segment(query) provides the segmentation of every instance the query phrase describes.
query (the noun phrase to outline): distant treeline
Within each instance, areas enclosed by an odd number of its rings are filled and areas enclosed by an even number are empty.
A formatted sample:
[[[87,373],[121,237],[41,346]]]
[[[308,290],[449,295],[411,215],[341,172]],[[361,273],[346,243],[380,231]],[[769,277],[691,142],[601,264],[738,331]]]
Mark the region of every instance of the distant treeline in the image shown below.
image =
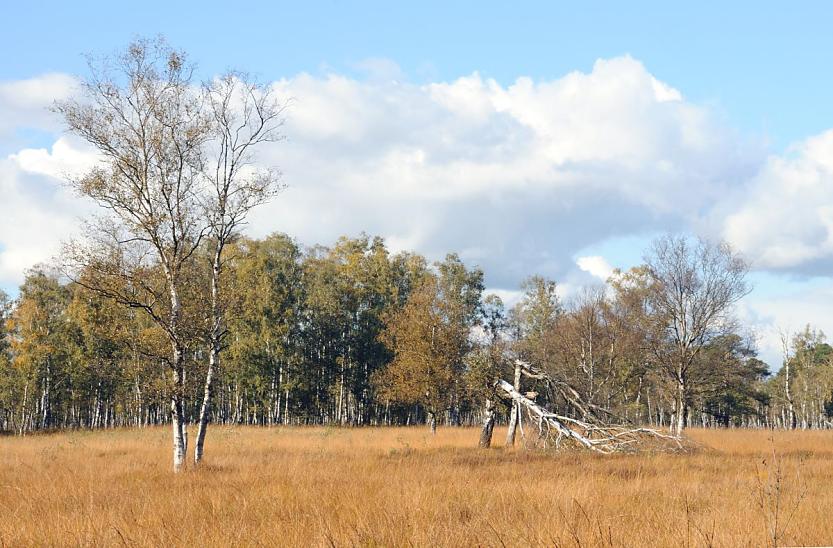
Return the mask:
[[[684,426],[827,427],[832,413],[833,352],[821,333],[809,328],[785,340],[785,365],[772,377],[766,364],[757,359],[753,342],[723,309],[711,324],[689,337],[691,362],[682,369],[679,330],[692,328],[698,317],[671,318],[661,299],[684,289],[661,292],[663,260],[674,246],[684,246],[684,259],[698,267],[698,244],[668,237],[652,250],[656,262],[614,275],[606,286],[585,289],[562,303],[554,282],[535,275],[524,282],[522,299],[508,311],[496,294],[484,295],[483,272],[467,268],[455,254],[433,265],[414,253],[390,254],[381,238],[341,238],[334,246],[303,249],[286,235],[274,235],[261,240],[242,239],[232,244],[225,267],[227,274],[221,292],[227,326],[212,398],[211,421],[229,424],[288,424],[395,425],[425,423],[468,424],[480,420],[484,402],[499,400],[490,387],[497,377],[513,382],[512,358],[521,357],[546,371],[551,378],[579,394],[579,400],[635,422],[669,426],[682,419]],[[48,267],[30,270],[14,302],[2,295],[3,330],[0,337],[0,429],[20,433],[52,429],[155,425],[171,421],[169,341],[143,309],[126,307],[89,288],[82,273],[72,282]],[[210,246],[203,246],[188,269],[182,316],[186,335],[185,415],[192,424],[199,415],[207,360]],[[554,388],[525,378],[521,386],[548,407],[577,413]],[[696,300],[714,297],[703,291],[684,297],[686,307],[708,306]],[[164,275],[159,267],[146,269],[148,280]],[[506,417],[507,405],[497,405],[498,416]]]

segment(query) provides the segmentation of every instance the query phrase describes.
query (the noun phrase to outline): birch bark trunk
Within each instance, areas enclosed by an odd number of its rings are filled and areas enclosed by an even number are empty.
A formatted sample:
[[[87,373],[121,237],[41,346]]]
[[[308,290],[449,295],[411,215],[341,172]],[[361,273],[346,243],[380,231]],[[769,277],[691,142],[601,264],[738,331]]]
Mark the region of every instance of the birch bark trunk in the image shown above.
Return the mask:
[[[211,292],[211,317],[212,327],[209,339],[209,362],[203,389],[203,399],[200,410],[197,437],[194,452],[194,464],[199,464],[203,457],[205,437],[207,430],[211,401],[214,374],[219,365],[223,331],[223,320],[219,300],[219,289],[222,261],[223,241],[218,239],[212,263]]]
[[[49,357],[47,357],[42,400],[42,428],[47,430],[51,425],[51,361]]]
[[[789,429],[796,429],[797,425],[797,420],[794,406],[794,402],[791,391],[790,371],[790,361],[788,356],[785,360],[785,380],[784,382],[785,394],[788,405],[788,410]]]
[[[542,421],[544,421],[551,427],[555,429],[564,436],[575,441],[581,445],[587,448],[595,451],[599,451],[588,438],[568,428],[550,413],[514,389],[514,387],[507,382],[499,379],[495,385],[503,390],[519,405],[523,405]]]
[[[170,287],[171,305],[170,324],[172,352],[172,371],[173,383],[171,401],[171,414],[173,445],[173,466],[174,472],[180,472],[183,466],[187,449],[187,435],[185,431],[183,398],[184,394],[184,356],[179,337],[179,328],[180,304],[178,291],[175,284],[171,282]]]
[[[511,409],[506,441],[506,446],[512,447],[515,443],[516,433],[520,416],[520,403],[513,400]],[[518,392],[520,392],[521,373],[521,366],[519,363],[515,363],[513,388]]]
[[[182,397],[182,373],[181,364],[176,366],[173,374],[174,386],[171,402],[172,434],[173,434],[173,464],[174,472],[180,472],[183,466],[187,449],[187,445],[184,421],[184,413]]]
[[[28,376],[24,388],[23,399],[21,409],[21,420],[19,430],[19,435],[24,435],[26,428],[27,413],[28,395],[29,381]]]
[[[495,421],[495,417],[494,404],[490,399],[486,399],[484,413],[483,425],[482,426],[479,443],[479,447],[484,448],[489,448],[491,445]]]
[[[686,421],[688,413],[688,408],[686,398],[687,395],[686,376],[682,370],[682,367],[678,371],[677,381],[676,414],[673,426],[674,434],[681,437],[686,425]]]

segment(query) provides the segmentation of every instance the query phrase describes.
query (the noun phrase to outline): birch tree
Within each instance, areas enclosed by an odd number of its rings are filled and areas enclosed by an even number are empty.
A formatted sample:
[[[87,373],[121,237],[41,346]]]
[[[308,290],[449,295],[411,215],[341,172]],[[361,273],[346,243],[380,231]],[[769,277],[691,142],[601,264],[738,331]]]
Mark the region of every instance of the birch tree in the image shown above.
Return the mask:
[[[226,333],[225,317],[226,305],[221,295],[221,279],[226,247],[237,235],[251,210],[272,198],[279,189],[279,173],[273,169],[256,169],[254,165],[255,149],[261,145],[279,140],[285,105],[279,103],[269,87],[258,84],[242,73],[229,73],[204,85],[204,97],[208,112],[210,162],[206,162],[206,178],[210,183],[210,190],[203,205],[213,248],[211,263],[208,351],[209,361],[203,388],[203,397],[199,415],[197,437],[194,449],[194,460],[197,465],[202,459],[209,416],[214,377]]]
[[[496,398],[494,392],[494,384],[506,371],[504,356],[507,344],[506,330],[508,326],[504,304],[497,294],[489,294],[483,300],[482,312],[483,318],[482,322],[483,336],[478,349],[467,357],[466,379],[469,391],[477,404],[482,401],[483,413],[479,447],[488,449],[491,445],[496,418]]]
[[[78,193],[95,201],[105,212],[87,225],[86,239],[66,245],[67,270],[71,275],[84,268],[91,276],[82,282],[92,289],[125,305],[144,311],[167,336],[170,351],[166,359],[171,374],[170,407],[173,443],[173,469],[178,472],[183,465],[187,448],[186,420],[184,406],[185,358],[186,344],[182,316],[185,275],[196,251],[209,229],[201,209],[205,165],[204,146],[211,136],[210,123],[198,88],[193,85],[193,67],[183,54],[162,41],[136,40],[115,57],[90,62],[90,76],[82,81],[80,97],[56,104],[70,132],[87,141],[100,154],[98,165],[71,183]],[[160,268],[162,276],[152,276],[155,269]]]
[[[264,388],[264,406],[267,410],[266,424],[286,424],[289,419],[290,392],[297,383],[297,366],[300,361],[301,339],[301,307],[303,300],[302,285],[301,252],[296,243],[284,235],[274,234],[261,241],[241,240],[235,244],[234,258],[229,269],[230,283],[224,284],[231,302],[228,318],[228,347],[221,377],[229,387],[233,385],[235,394],[257,386]]]
[[[653,320],[659,325],[658,336],[652,340],[652,348],[659,366],[675,385],[675,418],[671,429],[680,436],[687,424],[690,406],[691,370],[700,353],[713,340],[732,333],[735,328],[732,316],[733,306],[751,290],[745,280],[748,269],[747,264],[725,243],[714,244],[703,240],[693,241],[687,237],[669,235],[655,240],[645,260],[651,284],[649,297]]]
[[[825,333],[808,325],[789,338],[786,334],[782,334],[782,344],[784,348],[784,363],[776,378],[780,389],[775,392],[782,402],[785,413],[784,426],[788,428],[800,428],[819,427],[828,423],[828,415],[826,410],[829,406],[833,384],[833,349],[826,342]]]

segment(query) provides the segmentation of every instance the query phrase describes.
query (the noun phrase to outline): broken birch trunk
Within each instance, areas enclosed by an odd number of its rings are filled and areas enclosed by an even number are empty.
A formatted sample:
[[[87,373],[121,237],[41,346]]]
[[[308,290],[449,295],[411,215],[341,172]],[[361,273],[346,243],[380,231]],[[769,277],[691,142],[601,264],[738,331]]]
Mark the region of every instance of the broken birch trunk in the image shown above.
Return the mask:
[[[506,446],[510,447],[514,446],[520,417],[520,406],[517,402],[513,401],[511,406],[506,441]],[[522,362],[520,360],[516,360],[514,367],[514,389],[519,392],[522,372]]]
[[[494,403],[488,398],[485,403],[484,414],[479,443],[479,447],[484,448],[490,448],[495,422],[495,416]]]
[[[504,391],[508,396],[512,398],[514,404],[518,406],[518,409],[525,408],[539,425],[539,433],[544,427],[551,428],[557,433],[559,437],[566,437],[589,449],[596,450],[592,442],[588,439],[567,427],[561,422],[555,414],[550,413],[525,396],[520,393],[510,384],[501,379],[497,381],[496,386]],[[519,415],[517,420],[522,420]]]
[[[519,427],[522,420],[520,410],[525,410],[531,422],[537,424],[539,439],[558,448],[570,446],[601,453],[630,452],[647,449],[652,450],[678,451],[684,448],[683,440],[674,436],[669,436],[648,428],[625,425],[611,424],[595,418],[581,420],[551,412],[524,395],[514,386],[505,380],[499,379],[495,383],[495,388],[512,400],[512,405],[519,410],[517,419]],[[529,376],[549,380],[545,374],[518,360],[518,364],[529,370]],[[568,401],[573,405],[581,404],[571,396]],[[591,412],[585,416],[595,417]]]

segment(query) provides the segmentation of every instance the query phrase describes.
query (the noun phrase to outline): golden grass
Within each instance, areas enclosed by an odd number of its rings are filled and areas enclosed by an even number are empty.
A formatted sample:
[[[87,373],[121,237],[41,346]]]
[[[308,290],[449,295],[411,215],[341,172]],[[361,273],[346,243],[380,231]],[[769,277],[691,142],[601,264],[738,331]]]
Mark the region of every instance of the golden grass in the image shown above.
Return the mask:
[[[690,434],[706,448],[691,455],[621,455],[604,457],[580,453],[554,455],[532,450],[476,450],[477,430],[442,428],[434,439],[422,428],[335,429],[331,428],[214,428],[209,431],[206,466],[175,476],[170,471],[169,429],[78,432],[0,440],[0,545],[215,545],[457,546],[602,545],[655,546],[761,546],[770,543],[770,519],[757,503],[763,492],[765,509],[778,501],[785,515],[793,512],[802,490],[807,490],[780,542],[788,544],[833,544],[833,432],[694,431]],[[782,469],[781,494],[774,492],[774,472],[779,462]],[[503,430],[495,431],[495,441],[502,442]]]

